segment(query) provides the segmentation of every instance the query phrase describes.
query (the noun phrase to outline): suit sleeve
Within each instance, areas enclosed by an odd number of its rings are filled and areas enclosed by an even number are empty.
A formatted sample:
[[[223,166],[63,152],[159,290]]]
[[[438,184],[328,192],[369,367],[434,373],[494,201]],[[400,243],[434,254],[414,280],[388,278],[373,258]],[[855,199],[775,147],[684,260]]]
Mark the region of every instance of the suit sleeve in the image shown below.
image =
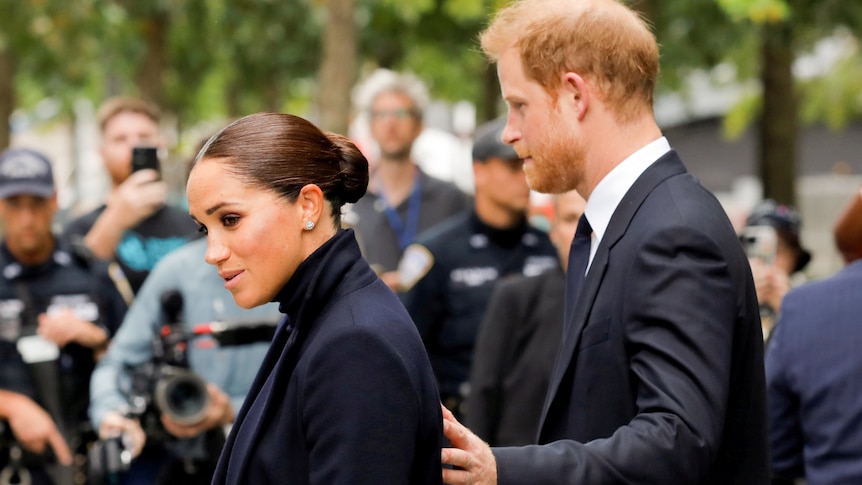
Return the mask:
[[[465,425],[481,438],[492,444],[496,441],[496,433],[500,418],[500,409],[503,390],[502,384],[508,359],[513,355],[509,349],[514,327],[523,317],[517,297],[513,291],[516,287],[507,282],[501,282],[495,289],[490,299],[484,316],[480,325],[473,357],[473,363],[471,368],[470,387]]]
[[[629,266],[627,274],[615,281],[603,281],[603,290],[618,294],[618,322],[611,322],[612,330],[622,329],[627,361],[618,363],[628,367],[634,399],[633,418],[606,438],[581,443],[571,440],[561,440],[542,446],[495,449],[500,485],[576,483],[603,484],[698,484],[707,478],[721,442],[731,377],[731,355],[742,282],[733,278],[723,248],[704,233],[682,225],[672,227],[641,235],[630,256],[620,255],[615,263]],[[589,359],[579,365],[590,366]]]
[[[802,355],[791,348],[793,342],[787,336],[793,333],[794,319],[801,311],[791,292],[783,302],[782,315],[771,336],[766,355],[766,370],[768,401],[768,411],[770,428],[769,433],[773,476],[784,478],[799,478],[804,477],[803,432],[800,420],[800,399],[794,384],[792,365],[795,356]]]
[[[313,357],[301,386],[305,400],[302,406],[303,420],[306,424],[309,453],[310,484],[352,484],[409,483],[421,418],[418,390],[409,370],[410,360],[419,356],[403,355],[390,343],[360,327],[350,327],[322,346],[323,350]],[[428,415],[428,419],[443,419]]]

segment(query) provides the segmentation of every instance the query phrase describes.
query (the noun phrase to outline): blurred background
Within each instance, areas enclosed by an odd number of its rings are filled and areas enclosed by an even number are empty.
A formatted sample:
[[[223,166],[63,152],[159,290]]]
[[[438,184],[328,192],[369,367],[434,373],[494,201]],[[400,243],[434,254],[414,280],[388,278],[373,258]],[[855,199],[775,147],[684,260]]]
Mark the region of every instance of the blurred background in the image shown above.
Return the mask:
[[[163,131],[170,145],[163,157],[164,171],[178,201],[182,201],[186,164],[202,140],[233,118],[257,111],[284,111],[307,117],[325,129],[351,135],[373,161],[374,147],[369,145],[363,124],[363,85],[383,69],[413,72],[426,83],[433,102],[426,115],[427,133],[416,146],[416,158],[431,174],[448,177],[469,191],[470,175],[459,168],[435,170],[443,163],[469,168],[469,144],[475,126],[505,113],[495,72],[478,51],[477,34],[504,0],[0,0],[0,150],[10,145],[32,146],[49,154],[53,159],[63,212],[73,216],[100,203],[108,186],[97,152],[96,106],[108,96],[131,95],[154,101],[163,109]],[[862,30],[862,2],[831,0],[639,0],[628,3],[652,23],[662,49],[662,76],[655,107],[659,123],[692,172],[720,198],[735,224],[741,225],[751,207],[763,197],[799,207],[803,218],[802,241],[815,255],[807,271],[814,278],[830,274],[843,264],[832,242],[832,226],[842,207],[862,184],[862,58],[859,41]]]

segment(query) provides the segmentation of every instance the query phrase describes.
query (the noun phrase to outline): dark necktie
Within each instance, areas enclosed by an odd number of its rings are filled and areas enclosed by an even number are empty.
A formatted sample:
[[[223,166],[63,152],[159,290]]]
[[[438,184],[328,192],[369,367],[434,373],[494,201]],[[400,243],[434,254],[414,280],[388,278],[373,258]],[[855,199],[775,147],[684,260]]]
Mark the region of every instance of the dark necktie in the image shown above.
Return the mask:
[[[565,306],[565,323],[564,328],[568,326],[578,300],[588,263],[590,254],[590,246],[592,229],[585,215],[582,215],[579,220],[575,235],[571,245],[568,262]]]

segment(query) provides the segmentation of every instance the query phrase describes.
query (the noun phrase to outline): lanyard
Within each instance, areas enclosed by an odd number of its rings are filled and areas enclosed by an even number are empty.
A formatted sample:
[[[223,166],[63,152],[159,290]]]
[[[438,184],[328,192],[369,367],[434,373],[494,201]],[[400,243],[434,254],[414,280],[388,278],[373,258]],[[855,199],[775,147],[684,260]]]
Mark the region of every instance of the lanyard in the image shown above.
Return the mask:
[[[382,183],[378,183],[378,193],[390,226],[396,234],[399,244],[401,250],[404,250],[407,246],[413,242],[418,230],[419,215],[421,202],[422,181],[421,172],[417,170],[413,185],[413,189],[408,200],[408,204],[406,221],[403,221],[399,215],[396,207],[392,207],[387,198]]]

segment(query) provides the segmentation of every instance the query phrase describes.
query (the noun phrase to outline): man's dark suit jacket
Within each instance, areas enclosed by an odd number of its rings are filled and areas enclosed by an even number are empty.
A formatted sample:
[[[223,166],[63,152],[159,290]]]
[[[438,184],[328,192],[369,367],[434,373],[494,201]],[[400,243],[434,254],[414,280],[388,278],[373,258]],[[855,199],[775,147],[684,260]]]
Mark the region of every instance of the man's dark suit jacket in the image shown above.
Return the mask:
[[[859,293],[862,286],[862,260],[857,260],[830,278],[806,284],[789,292],[783,300],[780,317],[767,345],[766,360],[773,472],[777,476],[792,478],[805,477],[807,485],[840,484],[862,484],[862,433],[859,426],[862,413],[862,304]]]
[[[520,276],[501,281],[494,290],[481,324],[474,352],[465,425],[492,446],[514,446],[534,443],[544,400],[562,333],[565,287],[565,276],[561,267],[529,278]]]
[[[303,262],[276,298],[286,316],[278,330],[228,438],[213,479],[213,484],[369,484],[441,484],[442,414],[435,379],[418,332],[397,297],[385,286],[362,258],[352,230],[341,231]]]
[[[768,452],[763,347],[757,300],[748,263],[730,222],[718,201],[687,172],[675,152],[669,152],[650,167],[634,183],[616,209],[594,257],[572,315],[566,326],[547,398],[537,446],[495,449],[500,484],[691,484],[752,485],[768,483]]]

